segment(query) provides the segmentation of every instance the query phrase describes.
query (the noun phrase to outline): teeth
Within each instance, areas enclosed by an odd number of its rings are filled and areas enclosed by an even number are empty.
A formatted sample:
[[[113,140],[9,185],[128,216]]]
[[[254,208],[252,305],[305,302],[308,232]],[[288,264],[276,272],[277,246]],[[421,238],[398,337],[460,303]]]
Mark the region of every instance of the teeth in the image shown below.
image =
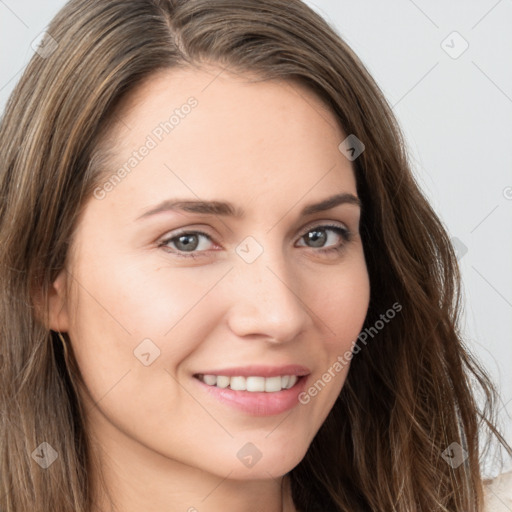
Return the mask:
[[[217,377],[214,375],[204,375],[203,379],[203,383],[204,382],[209,385],[216,385],[217,383]],[[229,379],[227,383],[226,385],[229,384]],[[225,386],[218,386],[221,387],[227,387]]]
[[[276,392],[285,389],[290,389],[297,382],[298,378],[296,375],[288,375],[271,377],[249,376],[250,377],[236,376],[232,377],[226,376],[220,376],[205,374],[197,377],[207,385],[214,386],[221,388],[227,388],[228,386],[233,390],[255,392]]]
[[[268,378],[265,379],[261,378],[263,383],[264,387],[263,391],[269,392],[273,392],[278,391],[282,389],[282,383],[283,377],[277,376]]]
[[[231,377],[230,381],[230,385],[231,389],[236,390],[243,391],[241,390],[246,390],[246,379],[243,377],[234,376],[236,377]]]
[[[226,376],[218,376],[210,375],[211,379],[212,378],[216,380],[211,384],[209,385],[216,385],[217,387],[224,388],[228,387],[230,383],[230,378]]]

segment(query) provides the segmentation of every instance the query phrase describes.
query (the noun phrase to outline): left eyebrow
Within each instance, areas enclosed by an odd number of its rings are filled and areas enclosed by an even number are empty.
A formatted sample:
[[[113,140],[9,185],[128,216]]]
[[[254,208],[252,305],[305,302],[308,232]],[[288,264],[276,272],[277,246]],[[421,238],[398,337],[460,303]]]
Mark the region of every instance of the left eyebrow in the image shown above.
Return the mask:
[[[232,203],[221,201],[209,201],[190,199],[172,199],[166,200],[140,215],[136,220],[139,220],[166,211],[182,211],[192,213],[221,216],[227,216],[239,218],[243,218],[245,214],[244,209],[235,207]],[[350,193],[340,193],[327,198],[319,202],[305,206],[301,212],[301,217],[328,210],[343,204],[351,204],[361,208],[362,204],[359,198]]]

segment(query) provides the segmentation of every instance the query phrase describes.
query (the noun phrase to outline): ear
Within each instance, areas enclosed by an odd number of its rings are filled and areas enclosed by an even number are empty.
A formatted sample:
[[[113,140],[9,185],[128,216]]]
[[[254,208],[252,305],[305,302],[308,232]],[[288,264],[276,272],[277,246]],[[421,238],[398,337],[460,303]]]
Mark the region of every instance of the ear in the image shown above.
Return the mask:
[[[48,292],[48,323],[47,327],[52,330],[59,332],[67,332],[69,328],[68,301],[66,290],[67,290],[67,273],[63,269],[52,283]]]

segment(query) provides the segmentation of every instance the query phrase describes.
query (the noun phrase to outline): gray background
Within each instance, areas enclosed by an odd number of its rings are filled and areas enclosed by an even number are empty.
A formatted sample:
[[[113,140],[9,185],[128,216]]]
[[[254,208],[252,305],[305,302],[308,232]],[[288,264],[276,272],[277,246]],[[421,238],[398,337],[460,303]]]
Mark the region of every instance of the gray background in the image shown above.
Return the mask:
[[[459,252],[465,295],[464,330],[470,348],[490,372],[500,390],[500,416],[508,441],[512,443],[512,91],[512,0],[488,1],[397,0],[389,1],[307,0],[344,38],[371,72],[392,106],[406,137],[416,175],[425,193],[447,228]],[[31,45],[65,1],[0,0],[0,112],[23,69],[33,54]],[[489,458],[488,475],[495,473]]]

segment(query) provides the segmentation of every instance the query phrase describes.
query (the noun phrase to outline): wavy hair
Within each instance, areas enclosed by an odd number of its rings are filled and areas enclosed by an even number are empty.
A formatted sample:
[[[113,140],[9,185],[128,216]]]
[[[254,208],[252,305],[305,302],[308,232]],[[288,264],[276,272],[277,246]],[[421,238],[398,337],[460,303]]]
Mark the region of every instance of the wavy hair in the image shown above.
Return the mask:
[[[465,345],[458,326],[461,307],[460,274],[449,236],[415,181],[401,131],[383,94],[360,60],[329,24],[299,0],[71,0],[48,26],[47,50],[34,55],[9,99],[0,127],[0,365],[0,509],[5,512],[93,511],[92,490],[88,475],[93,466],[83,411],[77,397],[80,374],[72,353],[64,353],[55,333],[47,328],[47,292],[60,270],[65,268],[68,250],[81,208],[101,179],[102,143],[122,99],[160,70],[212,63],[237,73],[249,73],[263,80],[281,79],[303,83],[331,109],[346,134],[353,134],[365,144],[365,151],[353,162],[358,194],[363,204],[360,230],[371,284],[371,296],[364,327],[369,330],[396,301],[403,308],[353,359],[344,387],[302,461],[289,472],[294,502],[299,511],[481,512],[483,505],[480,443],[483,430],[512,453],[496,426],[497,389]],[[59,461],[42,471],[31,455],[43,440],[58,452]],[[468,455],[458,466],[446,462],[443,452],[457,442]]]

